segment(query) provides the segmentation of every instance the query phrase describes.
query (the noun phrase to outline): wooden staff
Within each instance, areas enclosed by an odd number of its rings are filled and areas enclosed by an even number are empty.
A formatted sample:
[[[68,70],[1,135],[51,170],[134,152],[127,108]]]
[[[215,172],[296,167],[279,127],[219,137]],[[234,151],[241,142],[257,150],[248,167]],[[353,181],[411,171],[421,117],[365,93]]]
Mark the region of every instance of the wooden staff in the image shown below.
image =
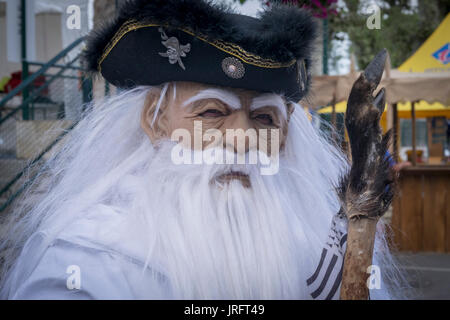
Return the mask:
[[[349,97],[345,120],[351,148],[352,164],[349,174],[343,178],[340,185],[339,194],[348,222],[348,230],[347,247],[344,259],[344,264],[340,295],[341,299],[368,299],[369,293],[367,282],[370,275],[367,271],[372,264],[372,260],[377,222],[390,205],[393,196],[392,173],[386,154],[390,138],[390,131],[383,136],[379,122],[385,106],[385,91],[383,87],[374,98],[373,93],[380,82],[387,56],[387,50],[382,50],[372,61],[354,84]]]

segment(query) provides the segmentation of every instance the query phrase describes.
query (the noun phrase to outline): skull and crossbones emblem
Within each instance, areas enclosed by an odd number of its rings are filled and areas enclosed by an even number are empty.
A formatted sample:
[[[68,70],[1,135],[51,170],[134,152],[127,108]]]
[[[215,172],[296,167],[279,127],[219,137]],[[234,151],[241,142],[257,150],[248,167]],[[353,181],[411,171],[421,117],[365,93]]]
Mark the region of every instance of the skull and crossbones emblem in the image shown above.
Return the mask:
[[[189,43],[185,45],[181,45],[179,41],[176,37],[168,37],[161,26],[157,29],[161,34],[162,41],[160,42],[167,48],[167,52],[160,52],[159,55],[163,57],[169,57],[169,64],[174,64],[177,62],[182,69],[185,70],[185,67],[180,57],[186,57],[186,53],[189,52],[191,47]]]

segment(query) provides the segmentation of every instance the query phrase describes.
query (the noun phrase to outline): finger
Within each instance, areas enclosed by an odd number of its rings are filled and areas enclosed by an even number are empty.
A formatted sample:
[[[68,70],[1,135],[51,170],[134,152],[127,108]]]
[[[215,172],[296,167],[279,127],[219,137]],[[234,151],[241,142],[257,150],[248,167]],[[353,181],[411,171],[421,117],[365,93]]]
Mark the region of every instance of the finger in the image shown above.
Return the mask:
[[[364,75],[367,81],[372,85],[373,89],[375,89],[378,85],[381,79],[386,61],[387,57],[387,51],[388,50],[384,49],[383,50],[379,52],[366,68],[364,72]]]
[[[385,88],[382,88],[378,93],[375,98],[373,103],[375,107],[379,110],[379,111],[381,115],[384,111],[385,107]]]

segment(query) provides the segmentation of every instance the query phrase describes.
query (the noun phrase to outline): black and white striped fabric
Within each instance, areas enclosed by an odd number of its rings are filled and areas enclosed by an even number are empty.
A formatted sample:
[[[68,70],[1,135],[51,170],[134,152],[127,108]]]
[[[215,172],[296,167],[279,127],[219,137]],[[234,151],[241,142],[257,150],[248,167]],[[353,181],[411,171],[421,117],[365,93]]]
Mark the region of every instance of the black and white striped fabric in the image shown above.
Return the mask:
[[[342,276],[344,258],[347,236],[347,221],[342,211],[341,211],[333,217],[329,235],[321,254],[320,260],[314,273],[311,277],[307,279],[307,285],[310,290],[310,294],[313,299],[324,300],[338,299]]]

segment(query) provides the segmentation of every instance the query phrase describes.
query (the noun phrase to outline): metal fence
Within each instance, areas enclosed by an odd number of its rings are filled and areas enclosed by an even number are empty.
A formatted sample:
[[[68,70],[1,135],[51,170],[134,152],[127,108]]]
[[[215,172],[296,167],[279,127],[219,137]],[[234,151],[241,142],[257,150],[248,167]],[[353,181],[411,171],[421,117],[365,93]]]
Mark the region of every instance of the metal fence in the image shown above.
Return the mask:
[[[80,54],[84,39],[80,38],[48,62],[44,63],[28,61],[26,62],[28,78],[22,80],[21,84],[9,93],[0,97],[0,211],[6,208],[23,189],[25,181],[33,178],[34,170],[26,170],[27,167],[39,168],[40,163],[45,161],[48,152],[55,147],[63,135],[75,125],[82,113],[85,103],[89,102],[92,96],[92,81],[86,76],[80,65]]]

